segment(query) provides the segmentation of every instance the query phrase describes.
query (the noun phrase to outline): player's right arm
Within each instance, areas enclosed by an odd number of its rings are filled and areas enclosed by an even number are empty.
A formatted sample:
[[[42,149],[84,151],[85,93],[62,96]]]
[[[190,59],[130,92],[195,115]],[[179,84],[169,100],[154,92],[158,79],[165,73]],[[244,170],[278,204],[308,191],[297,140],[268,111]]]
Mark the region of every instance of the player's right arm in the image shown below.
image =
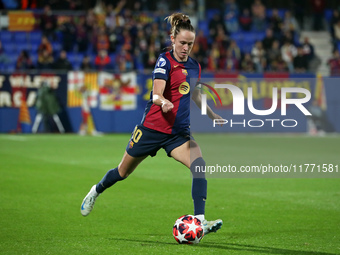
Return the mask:
[[[163,112],[166,113],[172,110],[174,106],[169,100],[165,99],[163,95],[166,84],[166,81],[162,79],[154,79],[153,84],[153,97],[152,99],[154,104],[161,106]]]

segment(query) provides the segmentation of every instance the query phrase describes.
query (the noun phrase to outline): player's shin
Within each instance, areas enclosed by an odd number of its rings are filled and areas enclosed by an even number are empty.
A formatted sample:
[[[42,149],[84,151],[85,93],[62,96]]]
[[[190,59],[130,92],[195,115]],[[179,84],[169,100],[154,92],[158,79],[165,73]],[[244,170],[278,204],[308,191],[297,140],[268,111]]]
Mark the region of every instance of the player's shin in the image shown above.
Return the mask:
[[[121,177],[118,170],[118,167],[115,168],[110,170],[109,170],[100,182],[96,185],[96,189],[97,193],[101,193],[106,189],[110,187],[116,183],[118,181],[124,180],[126,178]]]
[[[205,203],[207,195],[207,181],[205,178],[205,173],[202,171],[197,171],[197,169],[204,169],[205,167],[205,162],[201,156],[193,161],[190,167],[190,168],[192,175],[192,196],[194,204],[194,213],[196,217],[198,217],[202,222],[204,219],[205,207]]]

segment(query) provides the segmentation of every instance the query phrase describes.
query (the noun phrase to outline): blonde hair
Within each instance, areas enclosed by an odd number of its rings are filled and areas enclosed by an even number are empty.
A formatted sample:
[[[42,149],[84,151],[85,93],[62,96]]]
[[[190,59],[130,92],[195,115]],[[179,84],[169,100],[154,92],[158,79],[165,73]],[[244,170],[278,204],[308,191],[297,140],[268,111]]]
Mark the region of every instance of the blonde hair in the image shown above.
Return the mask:
[[[175,39],[178,33],[179,33],[181,29],[187,30],[195,33],[195,30],[191,23],[189,16],[186,15],[182,13],[175,13],[165,18],[166,21],[170,23],[171,27],[171,31],[170,29],[171,34]]]

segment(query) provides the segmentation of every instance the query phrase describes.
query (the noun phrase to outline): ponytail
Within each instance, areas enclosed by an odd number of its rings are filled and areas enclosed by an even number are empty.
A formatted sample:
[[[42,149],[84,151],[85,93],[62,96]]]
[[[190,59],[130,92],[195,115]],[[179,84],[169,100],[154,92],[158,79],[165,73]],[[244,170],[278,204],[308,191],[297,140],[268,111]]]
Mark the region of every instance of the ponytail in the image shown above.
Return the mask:
[[[195,33],[195,30],[191,23],[189,16],[186,15],[182,13],[175,13],[165,18],[166,21],[170,23],[171,27],[171,31],[170,29],[171,34],[175,39],[178,33],[179,33],[181,29],[187,30]]]

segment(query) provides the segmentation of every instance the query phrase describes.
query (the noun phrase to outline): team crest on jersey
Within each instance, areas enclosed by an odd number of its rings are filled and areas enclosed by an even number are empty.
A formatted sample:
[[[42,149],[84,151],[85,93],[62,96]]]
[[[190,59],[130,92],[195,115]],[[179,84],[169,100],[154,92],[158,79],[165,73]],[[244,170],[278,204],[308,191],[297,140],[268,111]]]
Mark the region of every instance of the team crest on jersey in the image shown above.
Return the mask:
[[[163,58],[160,58],[158,61],[157,65],[158,67],[162,67],[165,66],[166,62],[167,61]]]
[[[186,69],[182,69],[182,73],[186,76],[188,75],[188,73]]]
[[[132,149],[134,144],[134,143],[131,139],[129,143],[129,148]]]
[[[180,94],[185,95],[189,93],[190,91],[190,86],[188,82],[183,82],[179,87],[179,93],[182,93]]]

